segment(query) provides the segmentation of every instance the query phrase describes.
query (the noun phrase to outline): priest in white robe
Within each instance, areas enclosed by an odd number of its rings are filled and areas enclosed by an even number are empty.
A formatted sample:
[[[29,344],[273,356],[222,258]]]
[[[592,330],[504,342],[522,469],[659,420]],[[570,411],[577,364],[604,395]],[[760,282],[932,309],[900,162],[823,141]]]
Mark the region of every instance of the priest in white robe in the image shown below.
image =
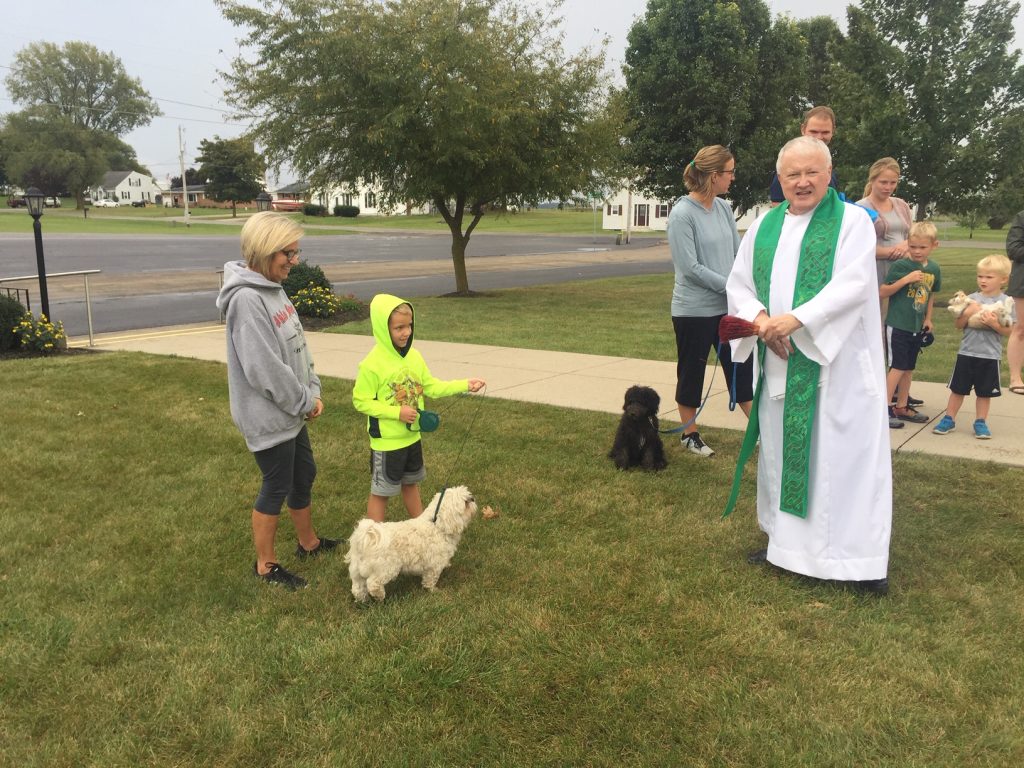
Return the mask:
[[[885,373],[874,262],[875,234],[866,211],[841,201],[829,185],[832,161],[827,146],[817,139],[801,137],[787,143],[778,156],[777,167],[786,203],[761,216],[745,234],[727,284],[729,313],[757,324],[757,336],[733,341],[733,360],[743,360],[752,354],[761,359],[758,369],[757,419],[751,423],[744,445],[749,452],[760,434],[757,480],[758,523],[768,537],[768,549],[751,555],[751,562],[765,560],[786,570],[816,578],[852,582],[862,591],[886,594],[892,506],[890,441],[885,398]]]

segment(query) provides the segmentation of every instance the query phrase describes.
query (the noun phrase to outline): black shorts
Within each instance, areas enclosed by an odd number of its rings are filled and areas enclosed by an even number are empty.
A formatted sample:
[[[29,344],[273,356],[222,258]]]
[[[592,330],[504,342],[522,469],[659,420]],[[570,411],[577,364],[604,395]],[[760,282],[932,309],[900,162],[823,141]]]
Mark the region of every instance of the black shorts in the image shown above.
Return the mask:
[[[914,371],[917,359],[922,347],[923,332],[914,333],[897,328],[886,326],[887,331],[890,368],[900,371]]]
[[[732,399],[739,403],[752,401],[753,397],[753,354],[744,362],[733,365],[731,357],[731,349],[728,343],[719,344],[718,327],[723,314],[710,317],[672,316],[677,350],[677,385],[675,399],[677,404],[693,408],[700,407],[703,397],[705,371],[711,349],[717,349],[719,362],[727,378],[727,385]]]
[[[969,356],[958,354],[948,388],[955,394],[963,396],[969,395],[973,387],[976,396],[982,398],[1001,397],[1000,381],[999,360]]]

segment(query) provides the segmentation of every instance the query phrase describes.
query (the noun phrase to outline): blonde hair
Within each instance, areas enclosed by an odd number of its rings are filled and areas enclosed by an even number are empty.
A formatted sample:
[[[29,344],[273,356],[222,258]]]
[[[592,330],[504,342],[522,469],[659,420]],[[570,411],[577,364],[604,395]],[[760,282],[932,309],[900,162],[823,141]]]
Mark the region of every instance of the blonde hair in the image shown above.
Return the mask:
[[[1007,279],[1012,269],[1012,264],[1007,256],[1000,254],[991,254],[983,258],[978,262],[977,267],[978,272],[985,270],[1001,276]]]
[[[831,121],[834,132],[836,125],[836,116],[834,112],[830,107],[822,105],[813,107],[805,112],[801,126],[801,128],[805,127],[808,123],[810,119],[817,117],[823,117]]]
[[[300,225],[283,215],[272,211],[265,211],[251,216],[242,227],[240,236],[241,254],[249,268],[267,277],[272,257],[286,246],[300,239],[305,232]]]
[[[709,194],[712,187],[714,174],[722,172],[729,161],[735,159],[730,150],[721,145],[713,145],[700,148],[693,160],[684,168],[683,178],[686,189],[704,197]]]
[[[869,169],[867,182],[862,197],[867,198],[871,193],[873,183],[884,170],[894,171],[899,177],[901,174],[900,167],[897,161],[891,157],[883,157],[872,164]]]
[[[913,223],[909,230],[908,236],[908,240],[913,238],[926,239],[934,243],[938,240],[938,231],[933,223],[926,221],[919,221]]]
[[[413,310],[411,304],[404,302],[394,308],[389,315],[389,320],[396,315],[407,315],[411,317],[413,316]]]

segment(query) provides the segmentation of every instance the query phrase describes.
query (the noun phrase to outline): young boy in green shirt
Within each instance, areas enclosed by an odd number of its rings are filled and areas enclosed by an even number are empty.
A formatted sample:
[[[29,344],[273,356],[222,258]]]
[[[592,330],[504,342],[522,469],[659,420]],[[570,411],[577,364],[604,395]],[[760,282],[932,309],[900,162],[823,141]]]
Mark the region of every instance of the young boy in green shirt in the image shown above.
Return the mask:
[[[920,349],[931,341],[934,292],[941,289],[941,272],[938,264],[930,260],[930,254],[938,245],[936,227],[929,222],[916,222],[911,227],[908,238],[909,258],[900,259],[893,263],[879,292],[881,297],[889,299],[886,321],[890,367],[887,377],[887,402],[891,402],[894,393],[898,392],[896,406],[889,406],[889,422],[891,428],[903,428],[903,422],[927,423],[929,419],[908,405],[907,399],[913,372]]]
[[[414,314],[411,304],[389,294],[377,294],[370,303],[370,318],[376,345],[360,363],[352,397],[355,408],[366,416],[371,452],[371,486],[366,516],[378,522],[384,522],[388,498],[400,494],[410,517],[416,517],[423,512],[418,484],[426,477],[418,422],[424,396],[440,398],[468,391],[477,392],[486,385],[481,379],[443,381],[433,377],[419,351],[413,348]]]

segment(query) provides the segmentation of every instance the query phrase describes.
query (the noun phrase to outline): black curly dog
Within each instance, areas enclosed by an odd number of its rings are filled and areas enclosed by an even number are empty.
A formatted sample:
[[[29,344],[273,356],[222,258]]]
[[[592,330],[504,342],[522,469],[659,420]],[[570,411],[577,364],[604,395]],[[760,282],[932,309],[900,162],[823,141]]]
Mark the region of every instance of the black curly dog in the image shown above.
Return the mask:
[[[621,418],[612,448],[608,455],[619,469],[627,469],[638,466],[648,470],[661,470],[667,466],[662,441],[658,432],[658,418],[660,398],[656,391],[650,387],[634,385],[627,389]]]

